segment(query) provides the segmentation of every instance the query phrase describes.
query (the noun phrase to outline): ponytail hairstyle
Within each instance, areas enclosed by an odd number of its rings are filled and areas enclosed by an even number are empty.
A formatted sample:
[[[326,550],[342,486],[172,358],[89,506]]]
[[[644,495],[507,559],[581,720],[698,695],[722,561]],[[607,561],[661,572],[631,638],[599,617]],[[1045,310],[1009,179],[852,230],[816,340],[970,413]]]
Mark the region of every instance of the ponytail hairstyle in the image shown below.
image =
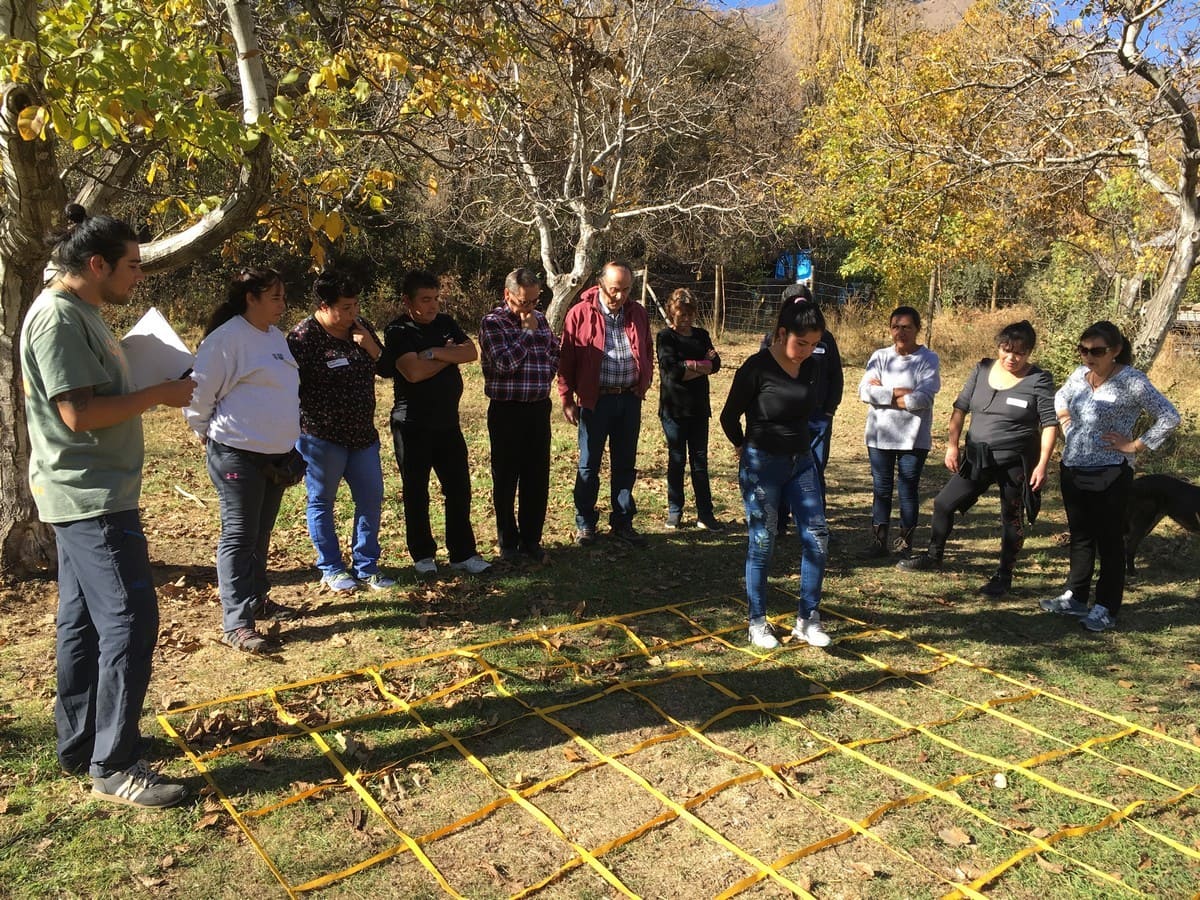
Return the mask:
[[[666,304],[666,311],[671,325],[673,326],[680,312],[691,312],[694,316],[696,312],[696,303],[690,290],[686,288],[677,288],[670,295]]]
[[[1035,329],[1027,319],[1007,325],[996,334],[996,346],[1007,351],[1029,354],[1035,348],[1037,339]]]
[[[1108,348],[1121,347],[1116,355],[1115,362],[1127,365],[1132,365],[1132,350],[1129,342],[1125,338],[1119,328],[1111,322],[1106,320],[1097,322],[1085,329],[1078,340],[1100,338]]]
[[[82,274],[93,256],[99,255],[112,267],[126,255],[130,243],[138,243],[137,234],[127,222],[104,215],[89,216],[82,205],[71,203],[64,209],[66,224],[62,230],[49,236],[47,240],[53,249],[51,253],[53,266],[60,272],[76,275]]]
[[[313,291],[318,307],[331,307],[341,298],[357,298],[362,292],[363,286],[359,278],[354,274],[348,271],[330,267],[321,272],[314,281]]]
[[[826,323],[820,307],[813,300],[797,297],[783,303],[778,316],[774,336],[778,338],[780,330],[797,336],[813,332],[825,333]]]
[[[249,294],[260,295],[281,281],[281,275],[273,269],[244,268],[232,278],[225,300],[212,312],[204,333],[204,338],[235,316],[246,313]]]

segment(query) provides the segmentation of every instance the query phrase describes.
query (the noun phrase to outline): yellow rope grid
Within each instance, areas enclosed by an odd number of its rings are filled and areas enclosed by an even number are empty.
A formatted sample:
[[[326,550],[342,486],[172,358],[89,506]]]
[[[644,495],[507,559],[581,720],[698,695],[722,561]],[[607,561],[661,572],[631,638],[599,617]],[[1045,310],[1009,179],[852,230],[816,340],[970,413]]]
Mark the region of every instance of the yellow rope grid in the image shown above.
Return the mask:
[[[685,611],[701,600],[550,628],[484,643],[229,696],[172,710],[157,717],[162,727],[211,786],[213,792],[290,898],[326,887],[402,854],[411,854],[449,897],[462,897],[424,849],[511,806],[525,812],[574,853],[566,863],[511,896],[515,900],[533,895],[584,865],[625,897],[639,895],[603,862],[606,855],[671,822],[681,820],[705,838],[747,864],[752,872],[718,895],[728,899],[766,880],[800,897],[811,897],[805,886],[783,874],[787,866],[858,837],[948,889],[944,899],[987,896],[980,891],[1033,854],[1050,854],[1124,894],[1144,896],[1121,878],[1074,857],[1060,846],[1068,839],[1124,824],[1192,861],[1200,860],[1200,851],[1163,834],[1136,818],[1138,811],[1166,809],[1200,793],[1200,784],[1180,785],[1143,768],[1111,762],[1095,749],[1136,735],[1189,752],[1200,762],[1200,749],[1179,739],[1042,689],[930,645],[823,607],[824,612],[860,630],[838,635],[838,652],[879,673],[878,679],[850,690],[835,690],[790,663],[802,659],[786,649],[765,655],[745,646],[742,625],[710,630]],[[283,808],[343,787],[348,788],[397,840],[392,845],[349,867],[293,885],[256,836],[251,823]],[[1025,844],[989,871],[965,883],[927,866],[871,829],[893,811],[934,799]],[[761,780],[841,826],[841,830],[771,861],[762,860],[725,837],[693,811],[728,789]],[[421,758],[452,750],[487,779],[500,797],[424,835],[410,835],[379,803],[369,784]],[[575,841],[534,802],[542,792],[557,790],[575,777],[607,766],[656,800],[664,811],[602,845],[589,848]],[[338,775],[256,809],[239,810],[220,784],[210,762],[289,740],[310,740]],[[965,802],[953,788],[998,773],[1028,781],[1097,810],[1098,820],[1039,837],[1004,823]],[[528,718],[552,727],[577,748],[575,766],[536,783],[506,786],[467,745]],[[785,774],[823,758],[837,755],[869,767],[913,792],[882,805],[857,821],[839,814],[797,789]],[[748,770],[678,803],[625,762],[650,747],[684,737]],[[650,708],[670,730],[608,754],[554,716],[619,694]],[[329,732],[390,717],[416,726],[434,741],[419,751],[369,772],[351,770],[324,736]],[[182,717],[252,700],[269,702],[285,730],[205,751],[192,746],[172,723]],[[729,717],[748,712],[766,716],[810,739],[817,749],[803,757],[768,766],[715,741],[705,733]],[[1035,771],[1039,766],[1080,755],[1171,791],[1166,800],[1139,799],[1122,807],[1059,783]],[[523,644],[538,645],[545,654],[537,667],[597,688],[593,693],[551,706],[532,706],[505,680],[522,674],[496,667],[482,654],[489,649]],[[522,712],[461,737],[429,724],[421,710],[481,682]],[[974,769],[933,784],[870,757],[861,748],[894,742],[917,734],[977,764]],[[309,726],[285,706],[280,694],[352,681],[371,685],[383,704],[364,714]],[[1015,762],[974,751],[938,732],[945,725],[986,716],[1058,747]],[[1113,724],[1117,730],[1073,744],[1004,711],[1038,697]],[[682,679],[698,679],[732,702],[700,725],[682,723],[650,698],[646,690]],[[870,715],[896,729],[885,735],[841,741],[814,728],[791,711],[815,702],[839,702]],[[884,682],[899,682],[958,704],[957,713],[937,721],[911,722],[864,698]],[[722,682],[723,677],[766,664],[800,675],[812,689],[803,696],[781,702],[740,695]],[[740,664],[714,673],[683,659],[670,661],[657,674],[641,670],[621,680],[595,670],[639,660],[662,664],[654,656],[710,640],[739,654]],[[400,697],[388,680],[389,674],[420,670],[422,665],[457,660],[475,671],[420,697]],[[1020,691],[981,702],[960,698],[925,681],[952,666],[971,670]],[[560,652],[565,634],[614,630],[634,649],[581,663]],[[911,647],[932,658],[927,669],[898,669],[855,647],[855,641],[876,636]],[[670,616],[693,633],[672,641],[655,638],[648,646],[634,629],[654,616]]]

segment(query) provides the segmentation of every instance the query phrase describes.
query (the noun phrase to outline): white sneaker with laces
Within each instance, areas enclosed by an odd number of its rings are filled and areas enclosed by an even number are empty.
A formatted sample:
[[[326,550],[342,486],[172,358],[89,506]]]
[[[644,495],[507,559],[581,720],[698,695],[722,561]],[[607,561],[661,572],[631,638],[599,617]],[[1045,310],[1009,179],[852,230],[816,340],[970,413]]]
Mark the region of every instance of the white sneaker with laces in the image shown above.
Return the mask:
[[[464,560],[450,564],[450,568],[454,570],[466,572],[473,575],[480,574],[491,568],[491,564],[482,558],[480,555],[476,554]]]
[[[824,630],[821,623],[819,612],[815,611],[807,619],[798,617],[795,626],[792,631],[792,635],[798,639],[806,641],[810,645],[816,647],[827,647],[831,642],[831,638]]]
[[[749,639],[751,644],[758,649],[771,650],[778,648],[781,644],[776,637],[770,624],[764,622],[756,624],[752,622],[749,626]]]
[[[1072,591],[1066,590],[1057,597],[1041,599],[1038,604],[1042,610],[1053,613],[1082,617],[1088,615],[1088,607],[1074,599]]]
[[[414,569],[418,575],[423,575],[436,574],[437,570],[436,561],[432,558],[424,558],[414,562]]]
[[[1098,603],[1093,605],[1087,616],[1082,621],[1083,627],[1093,632],[1101,632],[1116,628],[1116,623],[1106,607]]]

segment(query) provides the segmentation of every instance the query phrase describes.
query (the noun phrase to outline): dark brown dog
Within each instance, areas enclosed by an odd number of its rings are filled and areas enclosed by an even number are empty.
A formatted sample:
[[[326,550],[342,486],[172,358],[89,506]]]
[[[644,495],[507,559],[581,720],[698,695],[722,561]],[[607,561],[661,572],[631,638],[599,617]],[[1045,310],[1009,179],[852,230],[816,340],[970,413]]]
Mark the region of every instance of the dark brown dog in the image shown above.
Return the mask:
[[[1200,487],[1173,476],[1157,474],[1136,478],[1133,483],[1125,531],[1126,570],[1128,574],[1135,574],[1135,557],[1139,544],[1157,525],[1165,517],[1169,517],[1181,527],[1192,533],[1200,532]]]

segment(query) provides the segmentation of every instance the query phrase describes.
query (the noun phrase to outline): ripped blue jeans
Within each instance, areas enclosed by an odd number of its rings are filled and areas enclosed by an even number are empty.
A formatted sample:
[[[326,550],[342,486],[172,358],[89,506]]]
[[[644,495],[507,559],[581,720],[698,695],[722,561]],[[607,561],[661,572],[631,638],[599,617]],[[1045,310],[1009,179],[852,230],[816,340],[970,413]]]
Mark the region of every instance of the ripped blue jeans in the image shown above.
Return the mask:
[[[793,455],[772,454],[746,444],[742,451],[739,469],[739,478],[748,526],[748,548],[745,575],[750,621],[761,620],[766,614],[766,585],[775,541],[780,501],[786,502],[795,519],[801,543],[799,616],[806,618],[818,608],[827,558],[828,532],[819,477],[811,452]]]

